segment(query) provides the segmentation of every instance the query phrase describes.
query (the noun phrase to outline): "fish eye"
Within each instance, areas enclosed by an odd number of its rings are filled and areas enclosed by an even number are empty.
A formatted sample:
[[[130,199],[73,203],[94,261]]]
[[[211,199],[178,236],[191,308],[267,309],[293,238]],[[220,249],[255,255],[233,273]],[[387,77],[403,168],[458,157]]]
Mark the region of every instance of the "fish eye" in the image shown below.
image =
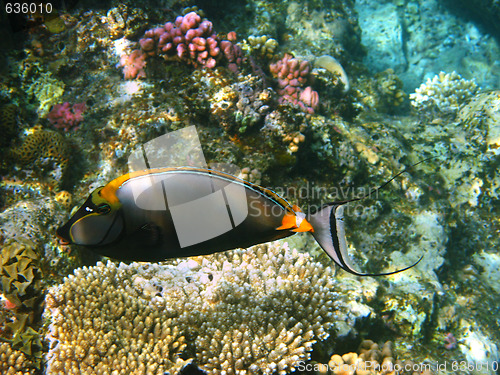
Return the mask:
[[[96,208],[97,213],[105,215],[106,214],[110,212],[111,208],[109,204],[105,203],[104,203],[100,205]]]

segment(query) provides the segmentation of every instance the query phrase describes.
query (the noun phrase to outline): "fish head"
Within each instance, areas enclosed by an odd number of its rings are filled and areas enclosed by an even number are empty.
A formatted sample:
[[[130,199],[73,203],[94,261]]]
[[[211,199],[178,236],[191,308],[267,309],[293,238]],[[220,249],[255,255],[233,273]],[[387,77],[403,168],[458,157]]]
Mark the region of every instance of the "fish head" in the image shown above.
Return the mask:
[[[56,233],[58,238],[67,243],[88,246],[98,246],[110,244],[118,239],[122,234],[125,228],[121,204],[119,201],[110,201],[101,194],[102,186],[93,191],[84,203],[64,225],[57,229]]]

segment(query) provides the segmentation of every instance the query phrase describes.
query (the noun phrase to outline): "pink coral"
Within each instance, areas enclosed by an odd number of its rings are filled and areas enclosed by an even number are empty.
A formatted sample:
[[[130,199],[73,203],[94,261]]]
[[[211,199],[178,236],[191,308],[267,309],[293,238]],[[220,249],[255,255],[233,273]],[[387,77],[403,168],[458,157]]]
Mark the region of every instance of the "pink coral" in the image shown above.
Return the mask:
[[[317,92],[313,90],[310,86],[304,87],[309,81],[309,75],[311,68],[308,61],[296,59],[291,54],[286,54],[282,59],[274,63],[270,64],[270,71],[273,77],[277,79],[277,91],[280,96],[280,102],[288,102],[300,107],[303,111],[313,114],[319,103],[319,97]]]
[[[236,34],[233,30],[233,32],[228,33],[227,38],[229,40],[224,40],[220,42],[221,49],[228,62],[228,69],[235,73],[238,71],[238,67],[241,63],[243,59],[243,54],[241,49],[238,45],[234,43],[236,40]]]
[[[201,16],[195,12],[191,12],[183,16],[178,16],[174,22],[167,22],[162,27],[158,27],[148,30],[139,41],[140,50],[134,50],[130,56],[122,57],[121,65],[125,67],[124,71],[125,79],[145,77],[143,69],[146,57],[153,56],[161,56],[168,60],[180,60],[197,68],[201,67],[214,68],[221,59],[227,60],[229,69],[236,72],[237,66],[241,63],[242,55],[241,48],[235,44],[236,35],[233,31],[228,34],[228,40],[220,41],[213,29],[212,21],[202,20]]]
[[[145,60],[146,56],[141,50],[135,50],[129,55],[122,55],[120,59],[120,66],[123,66],[123,71],[125,79],[140,78],[145,78],[146,76],[144,69],[146,62]]]
[[[64,129],[64,131],[73,130],[77,130],[79,124],[83,119],[83,113],[86,109],[86,103],[76,103],[72,105],[67,102],[62,103],[54,105],[50,112],[48,113],[47,118],[55,127],[60,129]]]

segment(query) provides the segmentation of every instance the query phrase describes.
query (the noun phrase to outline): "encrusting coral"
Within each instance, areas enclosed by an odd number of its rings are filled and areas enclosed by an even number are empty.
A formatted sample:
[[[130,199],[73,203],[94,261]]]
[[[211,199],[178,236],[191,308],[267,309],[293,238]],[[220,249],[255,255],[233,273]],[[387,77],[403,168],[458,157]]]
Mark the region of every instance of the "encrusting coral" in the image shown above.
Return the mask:
[[[69,158],[67,145],[64,136],[54,131],[46,130],[36,125],[30,132],[19,147],[11,147],[11,158],[24,167],[27,167],[37,171],[50,170],[49,174],[53,177],[56,182],[61,180],[67,168]]]
[[[53,124],[55,128],[62,129],[65,131],[71,130],[77,130],[79,125],[83,120],[83,114],[87,108],[85,103],[79,103],[71,104],[67,102],[62,103],[54,105],[50,112],[48,113],[47,117],[49,121]]]
[[[0,133],[3,135],[0,139],[0,148],[5,147],[10,145],[11,141],[15,139],[18,136],[19,130],[17,123],[16,117],[18,110],[17,106],[14,104],[8,104],[0,106]]]
[[[129,264],[99,263],[93,267],[78,269],[61,284],[50,289],[46,298],[46,313],[51,321],[47,338],[50,342],[47,374],[102,374],[106,373],[127,374],[145,373],[152,374],[177,373],[190,361],[209,374],[284,374],[294,370],[300,361],[306,361],[314,343],[327,337],[333,324],[345,317],[346,310],[341,291],[333,291],[337,288],[332,269],[314,261],[309,254],[289,249],[287,244],[274,243],[243,250],[238,250],[185,260],[175,260],[169,264]]]

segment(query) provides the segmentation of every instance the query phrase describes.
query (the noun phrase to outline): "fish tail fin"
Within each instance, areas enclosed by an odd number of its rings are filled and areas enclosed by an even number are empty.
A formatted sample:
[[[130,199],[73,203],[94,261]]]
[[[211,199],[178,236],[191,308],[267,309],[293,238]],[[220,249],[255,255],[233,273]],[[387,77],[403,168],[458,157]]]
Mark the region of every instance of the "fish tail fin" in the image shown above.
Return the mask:
[[[324,206],[318,211],[310,215],[308,219],[314,229],[313,235],[315,239],[321,247],[337,265],[347,272],[359,276],[385,276],[395,274],[404,271],[413,267],[419,263],[423,256],[413,264],[405,268],[385,273],[362,273],[355,270],[347,250],[347,246],[343,216],[344,207],[344,203],[332,203]]]
[[[418,162],[406,168],[392,177],[382,185],[376,188],[372,188],[368,193],[361,197],[340,201],[332,202],[323,206],[316,212],[309,215],[308,220],[314,228],[313,236],[326,253],[331,257],[334,262],[347,272],[360,276],[384,276],[398,273],[411,268],[418,264],[422,260],[423,255],[413,264],[405,268],[385,273],[361,273],[355,270],[348,254],[345,233],[345,229],[343,217],[344,205],[350,202],[363,200],[377,192],[386,186],[392,181],[415,166],[436,157],[429,157]]]

